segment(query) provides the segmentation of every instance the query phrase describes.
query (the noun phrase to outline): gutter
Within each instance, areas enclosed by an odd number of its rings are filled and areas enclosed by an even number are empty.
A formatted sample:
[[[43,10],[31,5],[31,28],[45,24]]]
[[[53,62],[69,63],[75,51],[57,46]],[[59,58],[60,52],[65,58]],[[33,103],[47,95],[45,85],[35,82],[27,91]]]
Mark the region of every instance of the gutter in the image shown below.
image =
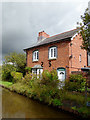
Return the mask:
[[[65,38],[60,40],[52,41],[48,43],[43,44],[35,46],[29,48],[23,49],[24,51],[34,48],[46,45],[53,43],[57,43],[61,41],[61,42],[66,41],[71,41],[71,37],[67,37],[69,38]]]

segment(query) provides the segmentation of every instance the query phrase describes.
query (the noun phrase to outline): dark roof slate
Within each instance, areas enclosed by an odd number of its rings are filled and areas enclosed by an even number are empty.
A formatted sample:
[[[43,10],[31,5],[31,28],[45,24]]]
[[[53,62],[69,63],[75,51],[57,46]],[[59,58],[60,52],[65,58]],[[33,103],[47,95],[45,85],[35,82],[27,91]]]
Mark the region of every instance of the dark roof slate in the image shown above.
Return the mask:
[[[50,37],[40,41],[40,42],[35,43],[28,48],[24,49],[25,50],[36,47],[47,44],[55,42],[62,40],[64,40],[68,38],[70,38],[74,36],[76,32],[78,32],[79,29],[75,29],[70,31],[69,31],[56,35]]]

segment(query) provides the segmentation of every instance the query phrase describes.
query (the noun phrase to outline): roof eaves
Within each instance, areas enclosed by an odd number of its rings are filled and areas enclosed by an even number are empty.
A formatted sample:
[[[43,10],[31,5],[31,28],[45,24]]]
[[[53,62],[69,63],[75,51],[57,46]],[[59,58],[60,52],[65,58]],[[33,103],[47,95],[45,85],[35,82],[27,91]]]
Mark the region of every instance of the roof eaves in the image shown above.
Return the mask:
[[[43,43],[44,41],[50,39],[48,38],[47,38],[40,42],[37,42],[36,45],[34,45],[28,48],[22,50],[24,50],[25,51],[29,49],[30,49],[44,45],[45,45],[56,42],[68,39],[68,38],[72,38],[73,36],[74,35],[71,35],[67,36],[58,40],[57,38],[55,41],[49,41],[48,43],[48,41],[45,43]],[[75,29],[61,33],[50,37],[51,38],[56,37],[60,35],[69,33],[70,32],[74,32],[72,31],[77,32],[78,32],[79,28],[77,29]]]
[[[54,41],[49,42],[42,44],[34,46],[24,49],[23,48],[24,51],[34,48],[42,46],[53,43],[57,43],[61,41],[61,42],[64,41],[71,41],[71,37],[66,38],[62,39],[61,39]]]

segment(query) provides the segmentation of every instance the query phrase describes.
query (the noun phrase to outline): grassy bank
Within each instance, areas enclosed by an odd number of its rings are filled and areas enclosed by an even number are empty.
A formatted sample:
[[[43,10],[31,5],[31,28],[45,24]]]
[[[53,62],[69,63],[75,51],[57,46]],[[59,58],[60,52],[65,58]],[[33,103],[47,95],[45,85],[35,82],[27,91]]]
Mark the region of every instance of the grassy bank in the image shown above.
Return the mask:
[[[37,89],[36,88],[33,88],[25,83],[24,85],[23,82],[18,82],[14,84],[10,83],[12,82],[7,82],[3,81],[2,83],[0,80],[0,85],[4,85],[4,86],[9,88],[10,90],[18,93],[28,97],[28,98],[32,98],[40,101],[45,103],[49,105],[55,106],[59,108],[61,108],[67,111],[76,113],[84,117],[89,117],[90,113],[90,108],[88,107],[86,107],[85,102],[85,98],[83,94],[76,92],[72,92],[61,90],[53,91],[49,91],[47,94],[45,87],[44,88],[43,87],[44,91],[42,91],[42,87]],[[90,97],[89,94],[87,100],[90,101]],[[35,87],[35,85],[33,86]],[[36,91],[34,90],[36,89]],[[57,93],[58,91],[58,95]]]
[[[0,85],[2,85],[6,87],[10,87],[12,84],[13,86],[12,82],[2,81],[0,81]]]

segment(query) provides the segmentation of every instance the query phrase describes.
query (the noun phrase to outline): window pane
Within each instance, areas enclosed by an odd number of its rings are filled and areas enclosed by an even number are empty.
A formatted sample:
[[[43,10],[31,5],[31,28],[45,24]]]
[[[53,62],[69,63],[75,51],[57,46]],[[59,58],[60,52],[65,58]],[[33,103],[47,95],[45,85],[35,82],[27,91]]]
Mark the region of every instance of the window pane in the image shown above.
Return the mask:
[[[81,53],[79,56],[79,60],[81,63]]]
[[[35,60],[36,58],[36,51],[35,53]]]
[[[90,66],[90,51],[88,54],[88,66]]]
[[[56,48],[54,48],[54,57],[56,57]]]
[[[37,61],[38,59],[38,50],[37,52]]]
[[[55,47],[51,47],[49,50],[49,58],[52,59],[57,57],[57,48]]]
[[[33,54],[33,61],[35,58],[35,51]]]
[[[53,57],[53,49],[51,49],[51,57]]]
[[[39,55],[38,51],[34,51],[33,54],[33,61],[37,61],[39,56],[38,53]]]

